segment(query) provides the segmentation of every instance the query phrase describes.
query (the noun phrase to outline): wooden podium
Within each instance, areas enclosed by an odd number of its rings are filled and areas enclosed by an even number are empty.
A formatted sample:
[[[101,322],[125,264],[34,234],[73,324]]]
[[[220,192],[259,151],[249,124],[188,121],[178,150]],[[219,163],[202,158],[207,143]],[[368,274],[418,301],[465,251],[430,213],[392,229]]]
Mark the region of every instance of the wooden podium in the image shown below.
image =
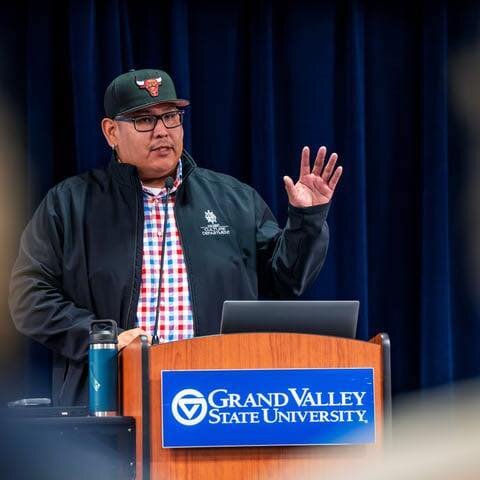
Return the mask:
[[[391,413],[390,360],[389,340],[387,334],[379,334],[368,342],[341,338],[307,334],[277,333],[245,333],[201,337],[149,347],[144,338],[135,340],[120,353],[119,375],[122,415],[135,417],[136,423],[136,465],[137,479],[234,479],[295,478],[296,474],[309,476],[336,465],[346,465],[348,460],[362,460],[380,454],[389,434]],[[312,368],[356,368],[373,368],[376,429],[375,444],[350,446],[266,447],[162,449],[161,386],[161,371],[166,370]]]

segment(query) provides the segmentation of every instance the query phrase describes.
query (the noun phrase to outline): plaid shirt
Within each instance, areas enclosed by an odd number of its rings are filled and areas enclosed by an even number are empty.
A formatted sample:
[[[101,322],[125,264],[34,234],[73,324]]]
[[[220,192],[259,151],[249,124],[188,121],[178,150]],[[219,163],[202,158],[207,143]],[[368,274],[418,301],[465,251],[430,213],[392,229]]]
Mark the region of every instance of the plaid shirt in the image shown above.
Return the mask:
[[[168,218],[166,232],[164,263],[159,309],[158,334],[160,343],[190,338],[194,336],[193,321],[187,274],[180,237],[174,215],[176,192],[182,180],[182,165],[179,161],[176,180],[168,198]],[[163,234],[164,214],[163,200],[166,194],[166,189],[150,189],[144,186],[143,190],[144,204],[144,226],[142,272],[142,279],[140,295],[137,310],[137,326],[153,336],[155,321]]]

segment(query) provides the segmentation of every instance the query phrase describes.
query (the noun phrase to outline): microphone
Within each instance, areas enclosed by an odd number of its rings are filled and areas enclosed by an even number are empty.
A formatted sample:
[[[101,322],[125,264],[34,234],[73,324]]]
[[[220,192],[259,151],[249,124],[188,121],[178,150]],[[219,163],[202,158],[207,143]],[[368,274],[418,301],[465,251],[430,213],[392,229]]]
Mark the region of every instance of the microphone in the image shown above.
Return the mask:
[[[174,185],[174,181],[172,177],[168,176],[165,181],[165,187],[167,191],[163,199],[164,217],[163,228],[162,249],[160,265],[160,270],[157,294],[156,314],[155,319],[154,329],[152,339],[152,345],[159,345],[158,330],[159,310],[161,294],[161,288],[163,273],[163,267],[165,251],[166,233],[167,226],[168,208],[168,199],[170,192]]]

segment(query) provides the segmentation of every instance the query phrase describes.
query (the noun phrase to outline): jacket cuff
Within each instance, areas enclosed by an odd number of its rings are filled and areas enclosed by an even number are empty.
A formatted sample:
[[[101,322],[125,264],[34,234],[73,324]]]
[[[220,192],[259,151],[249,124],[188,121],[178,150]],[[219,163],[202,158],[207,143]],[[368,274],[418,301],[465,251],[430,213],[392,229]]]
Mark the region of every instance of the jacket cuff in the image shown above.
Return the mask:
[[[326,204],[319,205],[308,207],[296,207],[290,204],[288,206],[288,212],[289,216],[301,216],[301,217],[313,215],[317,215],[324,220],[326,219],[331,203],[330,201]]]

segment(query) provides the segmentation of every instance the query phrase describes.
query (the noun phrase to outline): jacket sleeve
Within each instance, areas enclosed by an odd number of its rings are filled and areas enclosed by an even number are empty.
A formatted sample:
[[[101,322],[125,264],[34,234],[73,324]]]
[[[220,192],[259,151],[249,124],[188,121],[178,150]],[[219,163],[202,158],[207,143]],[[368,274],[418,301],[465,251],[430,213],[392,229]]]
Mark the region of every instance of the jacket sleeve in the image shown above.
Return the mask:
[[[9,303],[12,318],[18,330],[22,333],[41,343],[52,350],[72,360],[86,360],[88,352],[88,334],[91,321],[95,319],[93,313],[76,305],[62,291],[63,259],[63,234],[64,224],[59,206],[57,189],[55,188],[49,192],[36,211],[33,217],[23,232],[20,243],[19,253],[13,268],[11,277]]]
[[[329,238],[329,232],[326,220],[330,204],[304,208],[300,208],[289,205],[287,222],[284,230],[280,229],[273,214],[260,196],[255,192],[257,230],[256,231],[257,253],[257,269],[259,281],[259,290],[261,294],[274,298],[289,298],[301,295],[313,282],[322,268],[327,253]]]

